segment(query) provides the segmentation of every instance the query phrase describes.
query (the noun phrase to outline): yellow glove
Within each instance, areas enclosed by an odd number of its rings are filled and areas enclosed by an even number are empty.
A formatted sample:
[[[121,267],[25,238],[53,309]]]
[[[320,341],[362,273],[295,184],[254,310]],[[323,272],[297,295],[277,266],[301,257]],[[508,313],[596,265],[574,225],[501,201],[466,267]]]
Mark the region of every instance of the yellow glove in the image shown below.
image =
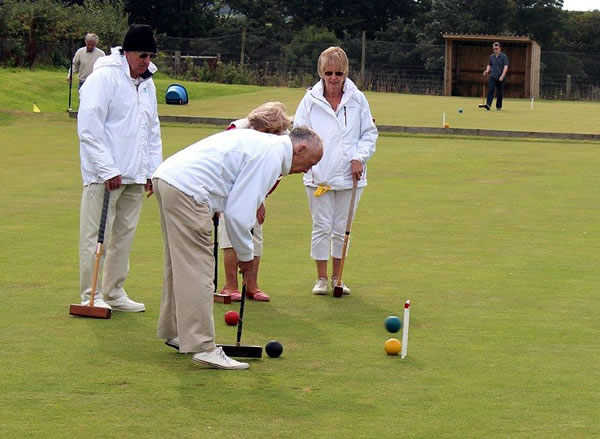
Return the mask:
[[[319,185],[315,191],[314,194],[315,197],[319,197],[320,196],[331,189],[331,186],[321,185]]]

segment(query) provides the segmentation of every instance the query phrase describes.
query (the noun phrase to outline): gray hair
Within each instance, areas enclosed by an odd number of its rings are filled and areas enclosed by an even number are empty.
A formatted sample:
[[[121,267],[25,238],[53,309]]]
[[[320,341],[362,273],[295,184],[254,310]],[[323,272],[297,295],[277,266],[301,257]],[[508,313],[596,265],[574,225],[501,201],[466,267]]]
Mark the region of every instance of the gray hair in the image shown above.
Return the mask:
[[[87,35],[86,33],[85,40],[86,42],[91,41],[96,43],[97,44],[99,39],[97,35],[93,33],[88,33]]]
[[[317,133],[311,129],[303,126],[299,126],[294,128],[289,135],[293,145],[297,144],[302,143],[306,144],[308,149],[310,149],[313,155],[320,155],[323,146],[321,137]]]

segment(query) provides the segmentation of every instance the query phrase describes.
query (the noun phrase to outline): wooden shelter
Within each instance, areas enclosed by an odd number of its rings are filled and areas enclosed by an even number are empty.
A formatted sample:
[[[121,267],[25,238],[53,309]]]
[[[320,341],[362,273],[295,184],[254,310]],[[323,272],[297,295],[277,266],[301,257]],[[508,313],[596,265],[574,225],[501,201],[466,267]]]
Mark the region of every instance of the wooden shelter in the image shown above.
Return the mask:
[[[443,34],[445,46],[444,95],[449,96],[482,96],[484,83],[483,72],[488,64],[494,42],[501,42],[502,50],[508,57],[509,65],[504,92],[504,96],[510,98],[539,98],[540,61],[541,47],[537,42],[528,37],[522,36],[517,36],[454,34]]]

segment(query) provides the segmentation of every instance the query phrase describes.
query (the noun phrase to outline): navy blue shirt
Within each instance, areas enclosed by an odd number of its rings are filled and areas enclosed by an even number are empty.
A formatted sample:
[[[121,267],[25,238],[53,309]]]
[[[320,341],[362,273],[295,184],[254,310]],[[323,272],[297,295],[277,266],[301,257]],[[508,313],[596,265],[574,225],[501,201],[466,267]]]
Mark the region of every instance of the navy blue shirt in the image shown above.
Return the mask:
[[[499,79],[502,74],[504,67],[509,65],[508,57],[502,52],[501,51],[497,57],[494,53],[490,57],[489,65],[491,66],[490,76],[495,79]]]

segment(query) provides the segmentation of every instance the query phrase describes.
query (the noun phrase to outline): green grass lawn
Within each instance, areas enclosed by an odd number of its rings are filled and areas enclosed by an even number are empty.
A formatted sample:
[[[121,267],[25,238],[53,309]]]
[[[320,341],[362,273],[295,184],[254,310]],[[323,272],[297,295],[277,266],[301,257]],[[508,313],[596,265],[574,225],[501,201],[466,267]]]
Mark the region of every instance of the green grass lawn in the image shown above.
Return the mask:
[[[494,129],[517,131],[536,131],[599,134],[600,130],[597,114],[599,104],[594,102],[535,101],[533,112],[529,99],[506,99],[503,112],[479,110],[480,98],[449,97],[378,93],[367,93],[376,124],[404,126],[441,127],[443,114],[446,113],[446,120],[452,128]],[[278,100],[286,104],[290,113],[294,113],[306,90],[297,89],[183,82],[157,75],[156,82],[160,114],[227,118],[236,119],[244,116],[252,109],[267,101]],[[37,71],[0,69],[0,88],[8,91],[0,97],[0,109],[16,112],[31,112],[34,101],[43,112],[61,113],[67,110],[69,89],[65,72],[56,70]],[[177,106],[164,104],[164,95],[168,86],[175,82],[183,83],[191,97],[189,105]],[[78,109],[77,91],[75,87],[72,92],[72,109]],[[463,108],[463,113],[459,113],[459,108]]]
[[[155,338],[162,279],[162,242],[155,198],[146,199],[131,257],[131,271],[125,288],[134,299],[145,302],[148,312],[138,314],[117,313],[107,321],[69,317],[68,305],[78,300],[78,227],[81,190],[76,124],[64,114],[13,114],[4,118],[0,130],[2,149],[0,211],[0,295],[2,299],[0,379],[0,437],[64,437],[365,438],[398,436],[412,438],[585,438],[597,436],[600,378],[598,276],[600,261],[600,157],[597,143],[502,140],[384,135],[379,139],[377,152],[369,165],[369,182],[352,229],[353,240],[344,275],[354,294],[340,299],[310,295],[316,269],[309,257],[310,219],[300,176],[287,177],[268,201],[260,285],[273,297],[271,303],[247,303],[244,342],[263,345],[273,338],[284,343],[282,358],[253,360],[249,371],[203,370]],[[384,317],[401,313],[405,299],[413,301],[409,354],[406,360],[384,354]],[[162,127],[165,157],[218,129],[168,123]],[[235,306],[215,305],[217,342],[234,343],[235,329],[224,324],[223,313]]]

